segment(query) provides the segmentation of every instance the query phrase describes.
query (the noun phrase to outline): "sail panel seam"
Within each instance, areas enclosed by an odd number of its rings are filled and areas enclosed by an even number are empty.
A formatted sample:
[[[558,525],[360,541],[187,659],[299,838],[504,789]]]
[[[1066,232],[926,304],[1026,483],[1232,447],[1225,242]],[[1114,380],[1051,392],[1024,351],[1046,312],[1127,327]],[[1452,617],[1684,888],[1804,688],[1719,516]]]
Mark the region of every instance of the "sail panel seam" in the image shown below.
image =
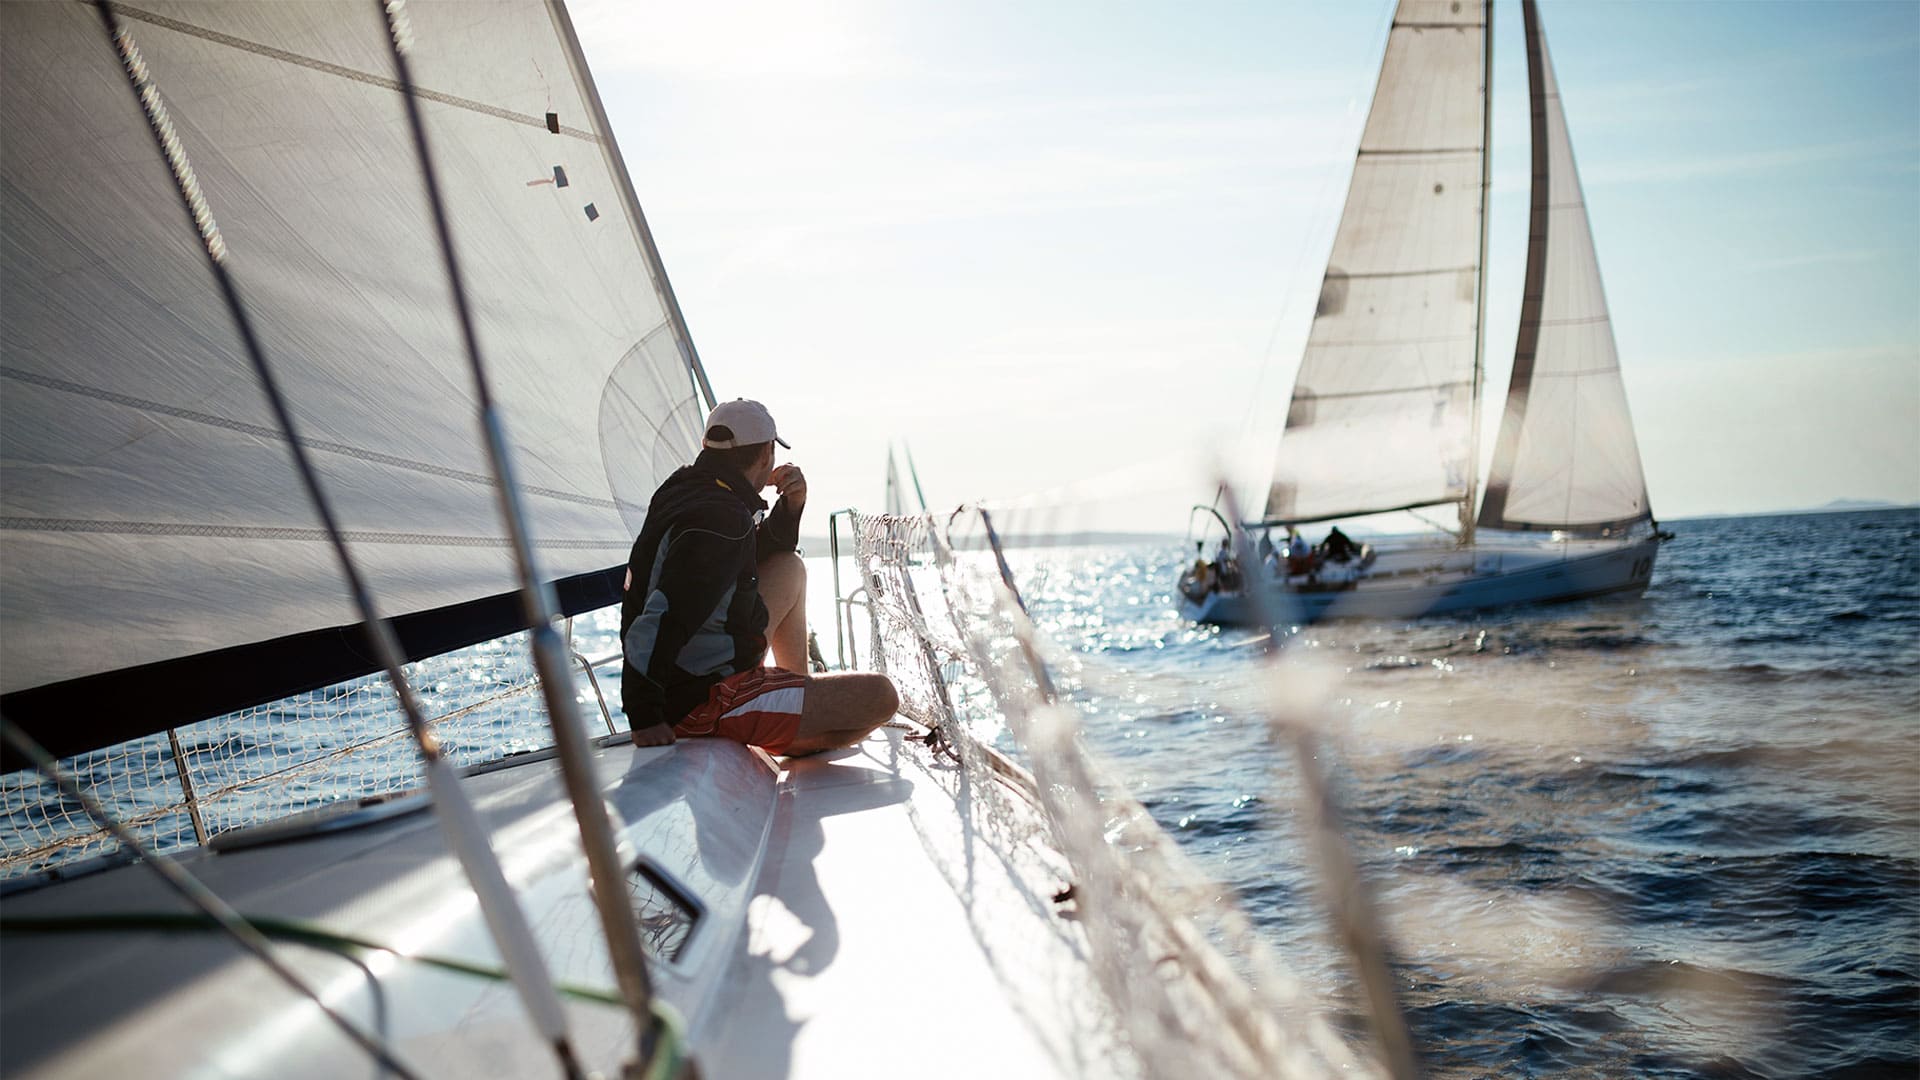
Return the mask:
[[[1342,279],[1376,279],[1451,274],[1476,271],[1476,267],[1470,265],[1420,269],[1381,271],[1351,272],[1342,271],[1336,274],[1330,273],[1328,277],[1338,277]]]
[[[1356,152],[1361,157],[1376,157],[1380,156],[1399,157],[1418,155],[1467,154],[1479,155],[1482,148],[1477,146],[1467,147],[1416,148],[1385,148],[1371,149],[1363,147]]]
[[[1536,373],[1535,378],[1539,380],[1568,379],[1592,376],[1602,376],[1617,375],[1620,370],[1617,364],[1612,366],[1545,373]]]
[[[182,536],[219,538],[324,542],[330,540],[326,530],[310,528],[220,525],[209,524],[0,516],[0,532],[58,532],[145,536]],[[342,534],[347,541],[359,543],[472,548],[507,548],[512,542],[504,537],[344,530]],[[629,542],[616,540],[545,539],[534,542],[544,548],[570,550],[626,550]]]
[[[1606,315],[1571,317],[1564,318],[1525,320],[1520,325],[1527,326],[1560,326],[1587,325],[1610,322],[1610,316]]]
[[[0,376],[49,389],[97,399],[141,411],[155,413],[285,443],[285,434],[277,429],[163,404],[13,368],[0,367]],[[304,438],[300,443],[307,448],[407,470],[492,487],[492,479],[481,474],[425,463],[342,444]],[[548,488],[522,485],[521,490],[554,499],[600,508],[618,509],[614,501]]]
[[[1469,335],[1451,335],[1439,337],[1375,339],[1323,339],[1309,340],[1308,351],[1319,348],[1363,348],[1383,346],[1410,345],[1447,344],[1470,340]]]
[[[1577,534],[1598,530],[1608,530],[1625,528],[1654,518],[1651,510],[1647,509],[1636,515],[1608,520],[1575,522],[1541,522],[1504,520],[1496,525],[1488,526],[1483,523],[1482,527],[1506,531],[1529,532],[1550,532],[1554,531]]]
[[[1310,400],[1315,402],[1413,394],[1470,385],[1470,380],[1463,379],[1446,382],[1414,385],[1394,388],[1315,394]]]
[[[1260,521],[1246,524],[1262,526],[1315,524],[1343,518],[1360,517],[1420,509],[1428,507],[1448,505],[1458,500],[1458,493],[1445,497],[1383,507],[1344,510],[1336,513],[1320,513],[1304,516],[1267,515]]]
[[[123,17],[134,19],[218,44],[342,78],[398,92],[404,92],[398,81],[219,32],[138,8],[116,4],[114,10]],[[519,113],[471,99],[417,87],[415,93],[420,98],[520,124],[551,131],[545,118]],[[561,124],[558,134],[594,143],[600,142],[600,137],[593,132]]]

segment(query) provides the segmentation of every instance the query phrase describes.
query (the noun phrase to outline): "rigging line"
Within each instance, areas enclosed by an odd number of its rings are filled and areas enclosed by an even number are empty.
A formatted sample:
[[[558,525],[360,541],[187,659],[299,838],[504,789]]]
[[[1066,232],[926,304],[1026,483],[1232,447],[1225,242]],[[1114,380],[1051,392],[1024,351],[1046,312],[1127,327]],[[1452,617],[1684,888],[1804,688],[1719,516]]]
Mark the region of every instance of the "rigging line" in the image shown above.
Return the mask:
[[[347,956],[369,952],[384,953],[419,965],[498,982],[510,982],[511,974],[499,966],[422,952],[411,952],[381,941],[333,930],[320,923],[301,919],[239,915],[240,919],[267,940],[278,939],[328,950]],[[0,919],[0,934],[72,934],[102,932],[194,932],[222,929],[222,923],[203,916],[156,911],[46,916],[10,916]],[[619,1006],[624,1004],[614,991],[562,982],[557,988],[569,998],[590,1003]]]
[[[1309,724],[1287,715],[1280,705],[1269,703],[1269,730],[1276,741],[1288,741],[1293,748],[1301,808],[1325,891],[1324,903],[1341,944],[1351,961],[1365,997],[1367,1022],[1382,1065],[1394,1080],[1410,1080],[1419,1075],[1411,1034],[1400,1002],[1373,896],[1341,827],[1343,811],[1320,760],[1318,742]],[[1244,592],[1259,626],[1266,629],[1265,659],[1277,669],[1281,655],[1281,625],[1270,605],[1271,581],[1244,527],[1234,532],[1235,549],[1245,576]],[[1238,507],[1229,493],[1229,518],[1242,521]]]
[[[927,514],[931,513],[920,482],[910,448],[902,439],[902,448],[907,460],[909,475],[912,481],[917,499],[920,505],[922,514]]]
[[[412,1079],[418,1075],[397,1058],[392,1048],[381,1039],[364,1030],[328,1004],[275,954],[268,940],[242,916],[170,857],[151,850],[87,791],[65,773],[36,740],[0,716],[0,738],[33,764],[64,797],[78,802],[98,824],[160,876],[165,884],[205,915],[297,993],[314,1004],[341,1031],[391,1073]]]
[[[353,557],[233,278],[226,265],[228,249],[146,63],[110,0],[97,0],[94,4],[193,226],[246,353],[287,442],[307,494],[332,541],[345,581],[419,748],[436,813],[450,849],[471,882],[487,924],[516,975],[515,985],[532,1019],[550,1039],[567,1075],[577,1077],[581,1073],[565,1033],[564,1014],[524,917],[487,842],[475,810],[462,794],[453,767],[430,732],[403,670],[403,655],[392,626],[382,618]]]
[[[1060,790],[1116,792],[1100,801],[1107,810],[1148,823],[1137,847],[1127,840],[1127,850],[1151,852],[1153,861],[1166,868],[1179,850],[1138,803],[1110,782],[1098,763],[1077,752],[1060,759],[1057,749],[1040,752],[1035,745],[1030,717],[1013,728],[1023,747],[1033,752],[1033,767],[1043,773],[1021,772],[1030,797],[1057,843],[1064,841],[1066,812],[1049,794]],[[1149,889],[1138,896],[1152,922],[1172,939],[1187,975],[1197,982],[1226,1014],[1225,1032],[1237,1038],[1244,1052],[1265,1060],[1275,1051],[1266,1012],[1250,1008],[1247,996],[1231,992],[1242,983],[1191,924]],[[979,516],[998,565],[999,580],[988,584],[994,612],[1004,619],[1021,652],[1045,708],[1058,706],[1040,633],[1026,611],[986,508],[962,505],[949,520],[949,530],[960,515],[970,510]],[[967,640],[971,656],[982,671],[1005,670],[986,655],[984,635],[956,627]],[[944,585],[952,587],[953,553],[935,531],[930,535]],[[990,691],[1006,712],[1011,691],[989,676]],[[1090,873],[1084,861],[1068,850],[1070,843],[1062,847],[1077,877]],[[998,759],[999,752],[972,740],[961,725],[959,737]],[[1117,872],[1129,876],[1139,873],[1139,864],[1130,859]],[[1317,1048],[1347,1057],[1343,1046]],[[1042,773],[1051,777],[1045,783],[1038,782]],[[925,634],[923,623],[915,631]]]
[[[660,1033],[650,1006],[652,989],[625,885],[625,876],[586,741],[584,721],[572,691],[572,678],[565,647],[553,625],[555,605],[552,589],[539,575],[512,469],[504,429],[493,399],[446,208],[411,70],[412,30],[402,0],[371,0],[381,13],[397,80],[405,92],[400,95],[414,145],[421,180],[429,205],[467,358],[474,378],[479,418],[495,480],[500,513],[511,536],[535,666],[540,676],[558,756],[589,868],[589,883],[618,983],[635,1021],[638,1057],[643,1067],[652,1067]]]

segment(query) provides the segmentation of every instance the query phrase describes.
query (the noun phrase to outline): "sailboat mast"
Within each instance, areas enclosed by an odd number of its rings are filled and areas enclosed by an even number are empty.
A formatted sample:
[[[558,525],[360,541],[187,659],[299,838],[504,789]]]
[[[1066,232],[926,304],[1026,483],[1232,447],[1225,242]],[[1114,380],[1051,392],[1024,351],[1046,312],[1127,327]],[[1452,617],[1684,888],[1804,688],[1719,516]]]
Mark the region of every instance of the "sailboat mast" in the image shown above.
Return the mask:
[[[1474,357],[1471,390],[1468,479],[1465,495],[1460,505],[1461,539],[1462,546],[1471,546],[1475,541],[1476,504],[1478,493],[1484,359],[1487,267],[1488,254],[1494,25],[1492,0],[1486,0],[1483,6],[1483,78],[1482,87],[1483,127],[1481,150],[1481,178],[1479,220],[1479,255],[1477,273]]]

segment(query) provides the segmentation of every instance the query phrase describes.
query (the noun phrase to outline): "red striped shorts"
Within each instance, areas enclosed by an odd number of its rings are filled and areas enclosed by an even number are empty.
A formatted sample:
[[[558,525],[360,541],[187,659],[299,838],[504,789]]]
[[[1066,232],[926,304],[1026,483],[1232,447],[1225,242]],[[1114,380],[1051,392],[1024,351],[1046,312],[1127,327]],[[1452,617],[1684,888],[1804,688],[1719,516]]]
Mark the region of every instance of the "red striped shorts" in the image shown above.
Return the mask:
[[[717,736],[760,747],[772,754],[782,754],[798,734],[807,676],[773,667],[759,667],[727,677],[710,688],[707,701],[690,712],[673,726],[676,737]]]

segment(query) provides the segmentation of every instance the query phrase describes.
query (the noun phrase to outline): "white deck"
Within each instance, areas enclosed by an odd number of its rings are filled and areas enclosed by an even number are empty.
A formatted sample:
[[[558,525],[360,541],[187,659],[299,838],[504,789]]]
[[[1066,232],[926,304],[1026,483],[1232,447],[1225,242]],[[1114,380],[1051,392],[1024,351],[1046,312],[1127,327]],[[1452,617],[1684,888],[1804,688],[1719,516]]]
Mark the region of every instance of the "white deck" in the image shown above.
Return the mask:
[[[885,729],[858,748],[791,762],[781,780],[784,807],[751,913],[749,946],[729,978],[702,1061],[709,1075],[820,1077],[894,1076],[1041,1077],[1110,1073],[1093,990],[1079,962],[1080,932],[1056,910],[1050,895],[1065,883],[1040,850],[1013,842],[1000,851],[987,843],[999,829],[956,810],[957,766],[930,762],[924,749]]]
[[[780,765],[723,740],[693,740],[651,751],[616,742],[595,754],[624,850],[648,858],[705,908],[677,962],[652,965],[658,992],[688,1016],[696,1057],[709,1077],[900,1075],[1043,1076],[1112,1074],[1111,1047],[1081,954],[1078,927],[1049,898],[1065,880],[1047,852],[1027,843],[1020,822],[975,821],[958,770],[886,728],[857,748]],[[0,1073],[10,1076],[371,1076],[374,1066],[303,1001],[214,932],[96,931],[7,935],[0,951]],[[421,813],[346,832],[226,854],[194,850],[183,862],[244,914],[306,921],[415,952],[497,963],[466,883],[445,853],[431,815]],[[297,944],[278,951],[350,1016],[385,1033],[403,1059],[428,1076],[548,1076],[557,1072],[507,986],[378,954],[363,963]],[[552,762],[532,762],[467,781],[558,979],[608,989],[613,981],[586,889],[576,832]],[[25,916],[185,911],[144,867],[128,866],[14,896],[0,903],[0,919],[16,925]],[[572,1030],[589,1067],[610,1071],[632,1045],[625,1014],[606,1004],[568,1002]]]

